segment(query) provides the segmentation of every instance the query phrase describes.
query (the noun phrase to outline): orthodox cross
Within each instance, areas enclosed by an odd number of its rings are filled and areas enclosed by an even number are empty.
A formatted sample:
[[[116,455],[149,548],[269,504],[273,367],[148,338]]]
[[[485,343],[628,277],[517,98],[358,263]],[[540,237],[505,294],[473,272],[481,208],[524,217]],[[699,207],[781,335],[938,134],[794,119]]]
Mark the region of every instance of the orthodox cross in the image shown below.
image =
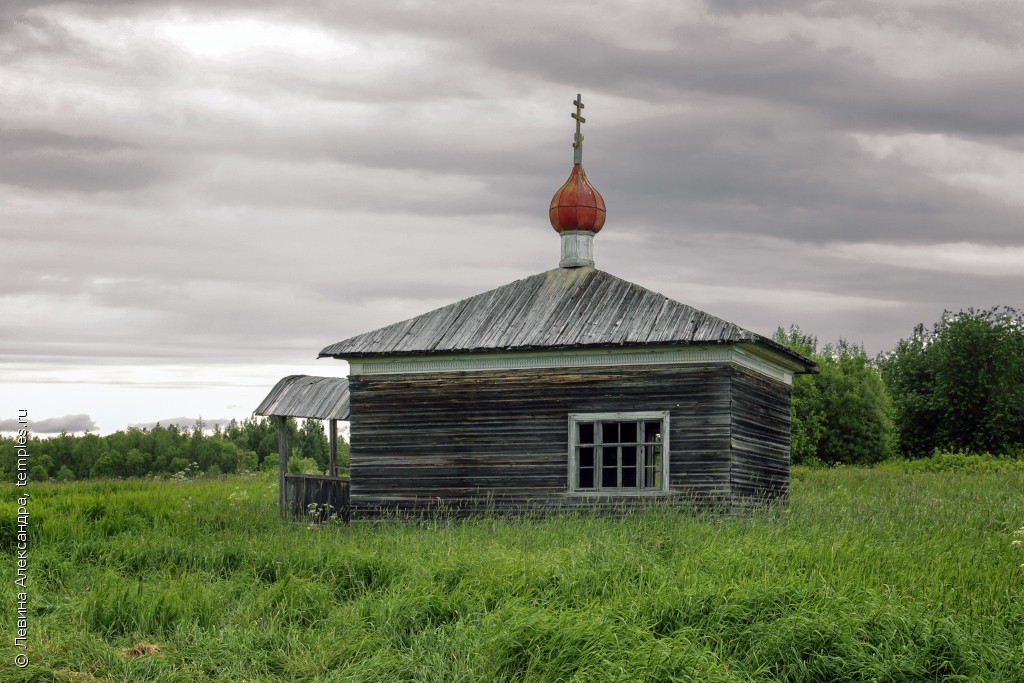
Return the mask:
[[[582,161],[582,148],[584,136],[581,133],[580,125],[587,120],[580,114],[585,105],[583,104],[581,95],[577,93],[577,97],[573,103],[576,107],[576,112],[570,114],[576,121],[576,128],[573,145],[574,151],[574,164],[579,165]]]

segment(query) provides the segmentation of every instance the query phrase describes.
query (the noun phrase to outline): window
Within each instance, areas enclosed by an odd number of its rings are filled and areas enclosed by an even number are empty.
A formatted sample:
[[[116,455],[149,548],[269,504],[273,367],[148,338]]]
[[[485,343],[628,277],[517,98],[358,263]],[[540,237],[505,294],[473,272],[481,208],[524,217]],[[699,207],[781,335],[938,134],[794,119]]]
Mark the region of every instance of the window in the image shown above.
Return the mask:
[[[569,419],[569,457],[570,491],[585,493],[635,493],[668,491],[668,412],[649,413],[614,413],[570,414]]]

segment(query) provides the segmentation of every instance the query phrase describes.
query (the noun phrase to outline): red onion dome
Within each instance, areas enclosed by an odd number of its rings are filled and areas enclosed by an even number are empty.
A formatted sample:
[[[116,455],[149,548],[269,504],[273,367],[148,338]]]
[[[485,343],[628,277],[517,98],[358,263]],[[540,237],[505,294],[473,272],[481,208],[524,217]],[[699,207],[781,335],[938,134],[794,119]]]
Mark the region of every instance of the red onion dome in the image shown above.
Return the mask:
[[[605,203],[601,195],[589,182],[581,164],[575,164],[570,176],[563,186],[556,192],[551,201],[549,213],[551,224],[556,232],[577,231],[587,231],[597,234],[605,224],[606,214]]]

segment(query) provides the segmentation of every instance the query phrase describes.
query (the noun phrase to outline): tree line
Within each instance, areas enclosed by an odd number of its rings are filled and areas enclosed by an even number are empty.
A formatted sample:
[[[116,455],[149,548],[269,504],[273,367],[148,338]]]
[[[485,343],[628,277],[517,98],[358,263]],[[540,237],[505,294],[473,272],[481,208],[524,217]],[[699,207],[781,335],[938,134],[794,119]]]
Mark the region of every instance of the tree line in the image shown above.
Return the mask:
[[[862,347],[842,340],[818,348],[818,340],[795,326],[777,331],[774,339],[819,362],[820,374],[795,376],[792,397],[792,459],[794,463],[869,464],[897,456],[912,458],[930,457],[937,452],[963,452],[1024,457],[1024,315],[1011,307],[1001,307],[984,310],[948,311],[930,329],[920,324],[891,351],[870,359]]]
[[[930,329],[920,324],[891,351],[870,359],[862,347],[842,340],[819,347],[818,339],[795,326],[777,329],[775,339],[819,363],[820,374],[795,376],[792,394],[792,459],[793,463],[870,464],[895,457],[924,458],[939,452],[986,453],[1024,458],[1024,315],[1013,308],[947,312]],[[107,436],[62,434],[48,439],[30,439],[30,479],[71,480],[89,478],[215,475],[277,468],[278,429],[276,421],[254,416],[208,432],[200,422],[189,430],[173,426],[118,431]],[[329,445],[321,421],[287,419],[291,471],[322,472],[327,468]],[[16,465],[15,439],[0,437],[0,467],[12,482]],[[339,463],[348,463],[348,444],[339,438]]]
[[[278,426],[276,420],[253,416],[240,422],[233,420],[223,429],[218,426],[209,432],[200,420],[191,429],[182,429],[175,425],[157,426],[152,429],[131,428],[105,436],[92,434],[74,435],[64,433],[48,439],[31,438],[28,444],[30,479],[68,481],[87,478],[204,476],[278,469]],[[287,418],[286,422],[291,456],[288,469],[304,471],[325,471],[329,456],[329,443],[321,421]],[[17,464],[14,438],[0,437],[0,468],[13,480]],[[339,437],[339,462],[347,463],[348,445]]]

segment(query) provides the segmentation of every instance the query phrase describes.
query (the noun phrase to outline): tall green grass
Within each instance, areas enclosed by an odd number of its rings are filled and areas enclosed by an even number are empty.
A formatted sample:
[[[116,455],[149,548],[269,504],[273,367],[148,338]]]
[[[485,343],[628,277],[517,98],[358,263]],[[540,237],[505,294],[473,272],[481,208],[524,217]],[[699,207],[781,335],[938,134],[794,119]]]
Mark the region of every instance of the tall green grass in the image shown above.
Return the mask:
[[[12,486],[0,512],[0,528],[7,553],[2,575],[8,606],[0,652],[0,679],[15,681],[80,681],[85,673],[107,681],[930,681],[943,680],[1024,681],[1024,553],[1010,544],[1024,520],[1024,472],[910,472],[898,469],[795,469],[791,505],[742,516],[697,515],[657,508],[616,516],[567,514],[539,519],[482,517],[414,523],[394,520],[318,527],[277,519],[275,481],[94,482],[32,486],[30,667],[13,667],[14,558],[7,520],[14,518]],[[159,645],[161,652],[132,659],[122,651],[141,640]]]

